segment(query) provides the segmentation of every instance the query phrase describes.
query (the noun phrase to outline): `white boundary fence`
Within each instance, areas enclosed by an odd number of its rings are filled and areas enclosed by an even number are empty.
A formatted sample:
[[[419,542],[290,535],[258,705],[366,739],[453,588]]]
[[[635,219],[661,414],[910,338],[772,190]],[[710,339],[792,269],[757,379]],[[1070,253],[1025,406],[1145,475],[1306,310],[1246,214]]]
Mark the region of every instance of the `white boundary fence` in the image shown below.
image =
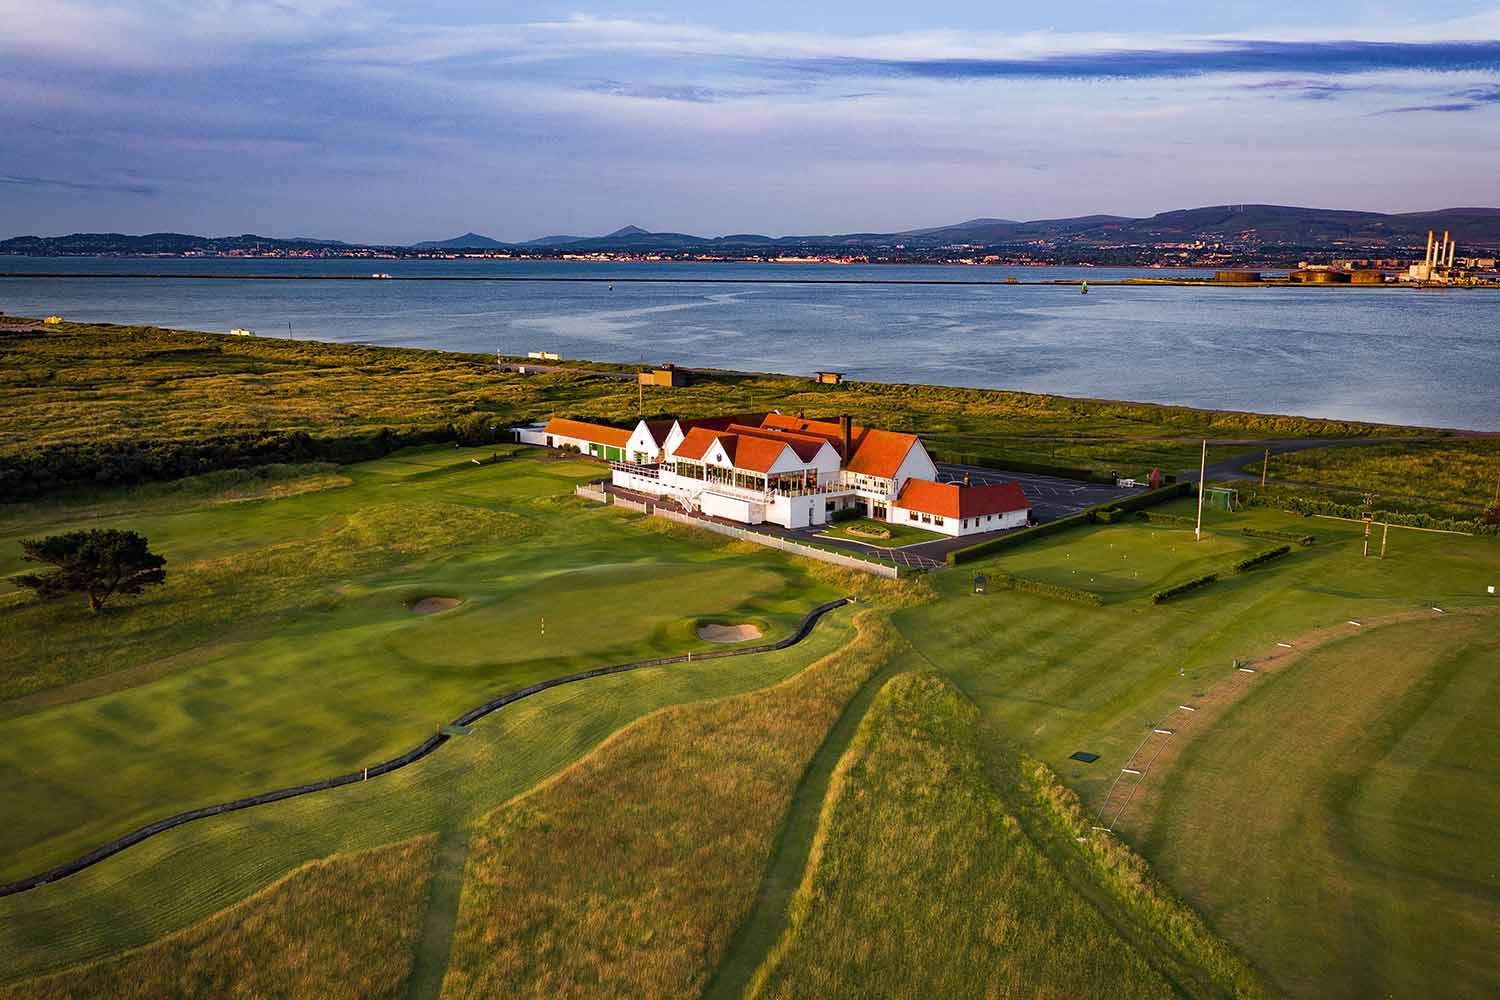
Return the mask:
[[[618,494],[613,494],[613,501],[614,505],[638,512],[649,514],[654,512],[655,505],[647,502],[633,500],[622,496]]]
[[[798,555],[862,572],[893,579],[898,578],[900,570],[894,565],[872,562],[810,546],[773,535],[752,531],[698,518],[657,507],[653,515],[683,524]]]
[[[606,504],[610,502],[610,495],[605,492],[599,484],[580,484],[575,487],[575,495]]]

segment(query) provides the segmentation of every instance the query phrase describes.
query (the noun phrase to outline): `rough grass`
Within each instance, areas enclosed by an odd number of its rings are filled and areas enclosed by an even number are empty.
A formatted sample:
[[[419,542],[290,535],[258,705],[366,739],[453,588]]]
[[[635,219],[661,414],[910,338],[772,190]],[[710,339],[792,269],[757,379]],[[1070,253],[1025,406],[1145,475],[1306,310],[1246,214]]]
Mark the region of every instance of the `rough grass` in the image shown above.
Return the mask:
[[[151,328],[66,323],[42,333],[0,333],[0,457],[53,445],[143,438],[193,440],[265,430],[356,434],[388,427],[434,427],[481,418],[496,423],[557,414],[614,421],[637,411],[637,386],[610,379],[593,379],[574,373],[523,375],[496,371],[486,356],[266,338],[244,338]],[[1314,419],[1092,400],[1002,391],[866,383],[820,386],[788,376],[724,376],[698,378],[689,388],[646,390],[647,413],[698,416],[775,407],[821,415],[846,413],[873,425],[919,431],[939,450],[997,455],[1143,473],[1158,465],[1169,470],[1194,464],[1199,439],[1410,433],[1409,429]]]
[[[947,536],[904,523],[890,523],[864,519],[836,523],[827,528],[824,534],[882,548],[896,547],[943,539]],[[878,532],[882,530],[888,532],[889,537],[880,537],[859,533],[857,529]]]
[[[365,1000],[404,997],[433,863],[435,837],[427,837],[308,864],[223,912],[147,946],[107,960],[0,988],[0,1000],[163,1000],[214,997],[314,997]]]
[[[976,708],[950,683],[930,673],[905,673],[885,684],[835,773],[803,884],[792,902],[789,928],[752,983],[751,996],[772,998],[901,997],[1161,997],[1173,995],[1173,985],[1068,882],[1032,840],[987,773]]]
[[[848,701],[900,643],[883,619],[868,611],[859,619],[860,634],[853,642],[774,688],[711,703],[662,710],[621,731],[590,756],[545,785],[498,810],[483,825],[472,846],[445,991],[450,996],[573,997],[622,996],[646,998],[697,997],[707,983],[736,928],[749,911],[800,776]]]
[[[1315,449],[1272,456],[1268,475],[1282,479],[1320,483],[1356,491],[1368,490],[1425,497],[1456,503],[1483,506],[1493,502],[1500,479],[1500,438],[1469,438],[1436,442],[1379,444]]]

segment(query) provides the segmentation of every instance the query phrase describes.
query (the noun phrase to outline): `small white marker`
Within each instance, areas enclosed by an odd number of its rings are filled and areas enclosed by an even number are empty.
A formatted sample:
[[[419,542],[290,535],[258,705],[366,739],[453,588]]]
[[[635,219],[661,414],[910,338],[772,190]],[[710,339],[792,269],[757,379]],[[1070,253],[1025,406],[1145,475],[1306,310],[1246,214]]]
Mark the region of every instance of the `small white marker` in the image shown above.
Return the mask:
[[[1439,614],[1444,614],[1444,609],[1434,606],[1430,609]]]
[[[1170,735],[1174,734],[1172,730],[1161,728],[1156,728],[1152,731],[1157,734]]]
[[[1127,767],[1126,768],[1122,768],[1122,772],[1130,774],[1139,775],[1142,773],[1140,770]]]
[[[1284,648],[1293,648],[1293,644],[1286,642],[1278,642],[1277,645]]]
[[[1348,620],[1348,624],[1350,624],[1358,627],[1362,627],[1362,624],[1359,620]]]
[[[1246,667],[1239,667],[1238,670],[1245,673],[1253,674],[1257,672],[1255,669]]]
[[[1191,712],[1195,712],[1196,708],[1192,706],[1186,705],[1179,705],[1178,707],[1179,709]]]

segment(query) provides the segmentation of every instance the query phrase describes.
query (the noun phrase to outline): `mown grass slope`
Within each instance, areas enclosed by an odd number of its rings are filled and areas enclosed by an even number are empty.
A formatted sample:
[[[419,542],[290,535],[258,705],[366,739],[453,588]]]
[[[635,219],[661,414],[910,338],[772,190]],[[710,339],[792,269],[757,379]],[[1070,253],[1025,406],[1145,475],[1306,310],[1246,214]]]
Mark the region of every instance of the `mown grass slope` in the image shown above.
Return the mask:
[[[205,997],[314,997],[377,1000],[404,997],[432,865],[433,837],[424,838],[318,861],[300,868],[233,907],[149,945],[110,959],[12,986],[0,986],[2,1000],[192,1000]]]
[[[541,787],[498,810],[481,824],[470,851],[465,886],[444,994],[451,997],[698,997],[755,897],[781,824],[803,771],[850,698],[896,650],[900,640],[876,612],[864,613],[856,640],[776,687],[711,703],[662,710],[622,730],[587,758]]]

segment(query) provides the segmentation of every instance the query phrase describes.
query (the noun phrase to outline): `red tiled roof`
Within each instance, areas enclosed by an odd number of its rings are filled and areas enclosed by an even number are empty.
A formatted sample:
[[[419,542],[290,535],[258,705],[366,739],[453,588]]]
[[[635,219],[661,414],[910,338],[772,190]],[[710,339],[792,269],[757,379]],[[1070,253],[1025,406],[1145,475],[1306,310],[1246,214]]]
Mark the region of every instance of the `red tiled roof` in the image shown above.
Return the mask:
[[[914,435],[854,425],[851,429],[851,455],[845,457],[843,468],[850,472],[885,478],[894,478],[911,449],[919,439]],[[762,426],[819,436],[833,443],[836,449],[841,446],[842,430],[837,422],[812,420],[781,414],[770,414],[762,421]]]
[[[775,436],[748,432],[743,434],[698,427],[691,430],[673,453],[674,457],[702,461],[716,439],[728,454],[732,467],[746,471],[767,473],[788,447],[790,443]]]
[[[754,427],[735,424],[726,429],[734,434],[778,441],[790,446],[799,459],[804,462],[811,462],[821,450],[827,442],[826,438],[771,428]]]
[[[980,486],[963,486],[913,478],[905,483],[896,502],[897,507],[945,517],[962,519],[1028,509],[1030,504],[1018,483],[1003,483]]]
[[[685,419],[680,419],[676,421],[685,434],[691,429],[701,427],[718,430],[723,430],[735,424],[751,426],[758,426],[768,414],[763,413],[734,414],[712,417]]]
[[[589,442],[619,447],[627,446],[633,431],[563,418],[552,418],[547,424],[544,432],[549,435],[582,440]]]

